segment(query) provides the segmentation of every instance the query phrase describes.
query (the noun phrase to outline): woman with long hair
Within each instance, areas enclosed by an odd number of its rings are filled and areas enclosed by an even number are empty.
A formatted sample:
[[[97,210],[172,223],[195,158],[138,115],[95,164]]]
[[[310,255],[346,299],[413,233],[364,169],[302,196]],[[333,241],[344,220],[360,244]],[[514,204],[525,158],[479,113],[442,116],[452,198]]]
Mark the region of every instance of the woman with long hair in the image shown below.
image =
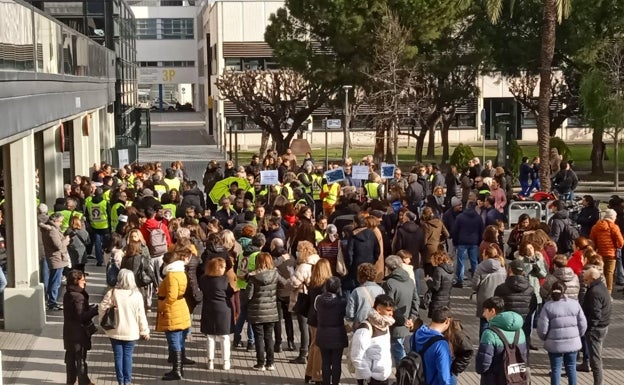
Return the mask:
[[[581,278],[582,271],[585,264],[584,253],[588,247],[593,249],[593,242],[585,237],[581,236],[574,241],[574,250],[568,262],[567,266],[573,270],[575,274],[579,277],[579,281],[582,280]]]
[[[510,250],[509,254],[509,259],[514,259],[514,253],[517,251],[518,247],[522,240],[524,232],[528,230],[530,225],[530,217],[527,213],[523,213],[518,217],[518,221],[516,225],[512,230],[507,241],[507,245],[509,246]]]
[[[114,355],[116,377],[119,385],[130,385],[132,381],[133,352],[135,347],[135,342],[140,338],[149,341],[149,328],[145,312],[142,296],[137,287],[133,272],[127,269],[121,269],[119,272],[116,287],[107,291],[99,305],[98,310],[100,323],[107,309],[114,307],[117,317],[117,326],[113,329],[105,330],[105,334],[109,337]]]
[[[582,348],[581,339],[587,329],[587,321],[580,304],[575,300],[566,298],[566,284],[557,280],[552,286],[551,299],[544,304],[540,312],[537,324],[537,334],[544,342],[544,348],[548,352],[551,368],[551,385],[559,385],[560,381],[562,363],[565,369],[569,385],[577,385],[576,370],[576,358],[578,350]]]
[[[476,268],[472,281],[472,287],[476,294],[476,316],[480,318],[479,337],[483,332],[488,324],[487,320],[483,317],[483,303],[489,298],[493,297],[496,287],[505,282],[507,275],[505,266],[505,262],[497,247],[490,245],[484,251],[482,255],[483,259]]]
[[[91,242],[88,232],[83,227],[82,219],[76,215],[75,215],[70,218],[69,229],[65,232],[70,238],[70,242],[68,246],[68,251],[72,264],[73,268],[80,270],[80,271],[85,272],[85,265],[87,261],[87,252],[88,246]]]
[[[451,293],[454,270],[451,259],[445,251],[436,251],[431,257],[431,263],[433,267],[433,271],[431,276],[426,276],[425,278],[429,291],[431,291],[431,300],[428,311],[428,317],[431,318],[434,310],[440,307],[450,306]]]
[[[435,216],[433,210],[429,207],[425,207],[423,210],[420,223],[424,233],[424,239],[426,251],[425,251],[423,259],[423,266],[426,274],[428,275],[432,274],[433,266],[432,268],[431,258],[434,253],[437,252],[441,242],[449,238],[449,232],[444,225],[441,219]]]
[[[312,270],[313,267],[320,259],[312,243],[308,241],[300,241],[297,246],[297,266],[293,275],[290,280],[291,290],[289,309],[292,312],[298,297],[299,293],[303,293],[308,294]],[[309,333],[307,323],[307,314],[297,314],[297,319],[299,327],[301,344],[298,357],[289,362],[293,363],[305,364],[308,351],[309,339]]]
[[[274,323],[279,321],[277,310],[276,312],[278,274],[273,265],[273,260],[270,254],[261,252],[256,259],[256,269],[249,273],[249,279],[247,289],[248,301],[248,309],[247,320],[252,326],[255,338],[256,364],[253,368],[260,371],[269,370],[274,370],[274,344],[273,335]]]
[[[460,320],[453,318],[450,323],[449,328],[443,333],[449,344],[451,355],[451,384],[456,385],[457,383],[459,374],[465,371],[474,355],[474,351],[472,343],[470,339],[464,331],[463,326]]]
[[[321,259],[313,266],[311,275],[308,294],[310,299],[310,308],[307,315],[307,320],[310,338],[310,344],[308,352],[308,356],[304,380],[306,383],[310,381],[318,383],[322,381],[321,373],[322,369],[322,364],[321,353],[315,341],[317,333],[318,322],[316,309],[313,306],[315,298],[323,292],[323,288],[328,279],[332,276],[331,266],[329,261],[325,259]]]
[[[230,370],[230,338],[229,336],[232,324],[232,317],[233,313],[230,299],[234,291],[230,285],[227,276],[225,276],[226,268],[226,262],[224,258],[218,257],[207,260],[205,271],[199,282],[203,296],[201,320],[201,332],[207,336],[208,369],[213,371],[214,367],[215,346],[217,341],[221,340],[223,363],[223,370]]]
[[[488,225],[485,229],[482,237],[482,241],[479,247],[479,255],[480,261],[483,260],[483,254],[488,247],[491,246],[495,247],[497,250],[497,254],[502,256],[503,253],[498,243],[498,230],[496,226],[492,225]]]
[[[143,239],[142,233],[137,229],[131,229],[128,235],[127,242],[124,252],[124,256],[121,261],[120,268],[129,270],[133,272],[135,276],[135,282],[140,289],[144,299],[145,310],[149,312],[151,308],[151,301],[152,297],[151,290],[152,287],[151,282],[143,282],[141,279],[141,264],[145,273],[150,277],[153,283],[155,280],[155,273],[151,267],[149,251]]]
[[[89,331],[89,326],[93,324],[91,319],[98,313],[98,306],[89,304],[89,295],[86,291],[86,281],[84,273],[79,270],[71,270],[67,275],[67,285],[63,300],[63,314],[64,318],[63,329],[63,341],[65,352],[66,374],[66,384],[75,384],[77,380],[79,385],[89,385],[92,383],[88,375],[87,356],[87,351],[91,349],[91,336],[93,330]]]

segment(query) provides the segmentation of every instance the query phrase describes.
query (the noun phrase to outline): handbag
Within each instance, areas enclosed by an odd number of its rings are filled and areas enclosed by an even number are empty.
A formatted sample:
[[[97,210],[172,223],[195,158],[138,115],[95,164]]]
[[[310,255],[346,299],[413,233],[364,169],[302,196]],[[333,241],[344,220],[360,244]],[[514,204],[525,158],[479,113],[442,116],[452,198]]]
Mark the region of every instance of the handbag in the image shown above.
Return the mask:
[[[432,300],[432,293],[430,289],[429,288],[422,297],[419,305],[420,309],[427,310],[428,310]]]
[[[92,320],[90,320],[87,324],[83,324],[83,327],[88,337],[90,337],[96,333],[98,329],[96,325],[94,324]]]
[[[336,272],[340,277],[344,277],[348,274],[348,270],[346,267],[343,254],[341,245],[339,243],[338,250],[336,266]]]
[[[117,328],[118,321],[116,311],[117,307],[114,301],[114,289],[112,289],[111,298],[111,305],[106,310],[100,322],[101,327],[105,330],[109,330]]]
[[[298,315],[300,315],[304,317],[307,317],[310,307],[310,298],[306,289],[306,292],[300,292],[298,293],[296,302],[293,308],[293,312]]]

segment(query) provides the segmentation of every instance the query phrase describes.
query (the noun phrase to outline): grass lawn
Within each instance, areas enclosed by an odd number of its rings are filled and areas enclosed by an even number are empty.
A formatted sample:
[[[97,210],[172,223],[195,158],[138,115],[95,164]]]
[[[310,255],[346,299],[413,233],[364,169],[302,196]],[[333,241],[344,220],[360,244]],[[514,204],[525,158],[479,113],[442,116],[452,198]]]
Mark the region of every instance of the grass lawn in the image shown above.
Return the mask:
[[[575,170],[588,172],[591,171],[591,144],[569,144],[573,159],[575,163]],[[604,166],[607,176],[593,178],[595,180],[613,180],[613,171],[615,166],[614,155],[614,147],[612,143],[607,143],[607,153],[609,160],[605,161]],[[410,168],[415,162],[414,148],[399,147],[399,164],[406,169]],[[349,154],[355,161],[365,156],[373,153],[373,147],[362,147],[358,146],[349,150]],[[330,147],[326,150],[330,161],[340,161],[342,154],[341,147]],[[537,145],[522,145],[523,155],[532,158],[538,155],[538,149]],[[325,148],[312,148],[313,156],[317,163],[321,163],[325,158]],[[442,149],[440,145],[435,148],[435,158],[423,158],[423,162],[441,162]],[[254,151],[239,151],[239,160],[243,165],[249,162]],[[492,146],[486,146],[485,151],[485,159],[493,159],[496,155],[496,147]],[[471,147],[473,152],[478,157],[483,158],[483,148],[479,144]],[[620,154],[620,165],[624,165],[624,154]],[[455,147],[451,146],[449,151],[451,155]],[[624,153],[624,146],[622,146],[619,151]]]

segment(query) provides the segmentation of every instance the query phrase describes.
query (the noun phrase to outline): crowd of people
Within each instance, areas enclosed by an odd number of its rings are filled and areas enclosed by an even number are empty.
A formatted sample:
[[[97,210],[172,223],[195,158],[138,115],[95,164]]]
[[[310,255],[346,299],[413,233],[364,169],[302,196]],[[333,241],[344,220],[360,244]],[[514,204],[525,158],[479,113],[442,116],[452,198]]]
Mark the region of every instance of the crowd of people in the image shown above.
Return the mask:
[[[290,150],[280,157],[270,150],[263,159],[256,155],[246,167],[209,161],[202,182],[204,190],[186,175],[181,161],[165,168],[159,163],[129,165],[114,171],[110,165],[95,165],[92,176],[75,176],[51,210],[44,204],[38,206],[41,272],[48,311],[63,311],[68,384],[91,384],[86,364],[95,315],[107,320],[111,309],[116,313],[116,324],[106,330],[115,358],[115,371],[119,384],[132,384],[132,357],[136,341],[155,332],[165,332],[171,367],[162,380],[182,380],[185,367],[196,364],[185,348],[196,307],[201,307],[199,333],[206,335],[207,370],[230,369],[232,348],[255,352],[255,371],[275,370],[275,352],[293,351],[291,363],[305,365],[305,383],[339,385],[343,354],[359,384],[389,384],[393,372],[398,381],[415,351],[421,355],[427,385],[454,384],[473,360],[482,384],[508,384],[505,354],[513,344],[519,353],[518,364],[530,369],[529,351],[536,348],[532,338],[542,339],[551,363],[551,384],[558,384],[564,366],[570,384],[576,384],[576,370],[593,371],[594,385],[602,385],[602,346],[611,318],[611,295],[614,285],[624,284],[621,259],[624,201],[614,195],[602,217],[591,196],[584,196],[578,231],[561,201],[551,202],[552,217],[548,224],[524,214],[505,238],[505,208],[513,194],[509,178],[503,169],[472,159],[464,171],[451,165],[445,176],[436,164],[414,165],[407,179],[397,167],[393,178],[383,182],[370,156],[358,163],[370,167],[368,180],[353,180],[351,158],[344,162],[345,180],[328,183],[308,152],[301,164]],[[480,321],[479,335],[469,336],[453,313],[452,290],[471,287],[476,301],[475,312]],[[88,260],[93,254],[96,265],[106,265],[109,289],[99,305],[90,305],[86,288]],[[261,185],[260,171],[278,169],[279,185]],[[62,279],[68,283],[61,303],[59,296]],[[155,325],[147,322],[151,311],[155,311]],[[582,362],[576,366],[577,351],[582,353]],[[472,340],[479,342],[475,352]]]

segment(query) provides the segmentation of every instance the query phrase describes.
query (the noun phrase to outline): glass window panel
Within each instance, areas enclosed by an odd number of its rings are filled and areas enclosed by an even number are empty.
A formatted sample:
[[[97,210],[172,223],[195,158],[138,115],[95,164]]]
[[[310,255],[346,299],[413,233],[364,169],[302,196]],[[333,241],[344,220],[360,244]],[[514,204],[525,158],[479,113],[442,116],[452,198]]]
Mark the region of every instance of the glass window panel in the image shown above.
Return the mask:
[[[37,44],[37,70],[40,72],[57,74],[61,72],[61,29],[60,25],[41,15],[35,13],[36,38]]]
[[[191,18],[181,18],[179,19],[161,19],[161,39],[194,39],[194,20]]]
[[[233,71],[240,71],[242,70],[241,59],[239,58],[226,58],[225,61],[225,66],[226,70]]]
[[[157,39],[157,19],[136,19],[136,38],[139,39],[153,39],[153,40]]]
[[[0,68],[31,71],[35,69],[35,51],[33,42],[32,25],[33,27],[32,12],[29,8],[13,2],[0,2],[0,15],[2,15],[2,21],[0,24]]]

